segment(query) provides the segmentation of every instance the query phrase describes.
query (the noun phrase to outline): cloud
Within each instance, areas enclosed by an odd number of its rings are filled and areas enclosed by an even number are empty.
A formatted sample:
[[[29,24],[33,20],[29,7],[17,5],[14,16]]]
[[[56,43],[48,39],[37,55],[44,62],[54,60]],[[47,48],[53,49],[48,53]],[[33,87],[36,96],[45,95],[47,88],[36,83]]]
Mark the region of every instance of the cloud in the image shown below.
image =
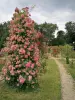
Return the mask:
[[[47,22],[56,24],[55,23],[60,27],[58,28],[65,31],[65,25],[64,24],[69,21],[74,21],[75,17],[74,19],[75,16],[75,13],[74,12],[70,10],[71,11],[63,10],[57,10],[53,12],[49,13],[50,12],[47,12],[43,11],[45,12],[42,11],[38,12],[40,11],[35,12],[33,9],[32,14],[32,18],[38,23],[42,23],[46,21]]]
[[[6,21],[11,19],[12,16],[15,8],[17,7],[21,8],[27,6],[31,8],[33,5],[36,5],[34,9],[30,12],[32,16],[32,19],[36,21],[38,23],[42,23],[46,21],[47,22],[56,24],[60,27],[58,28],[61,29],[66,30],[64,29],[65,27],[65,23],[69,21],[75,21],[75,0],[36,0],[38,1],[34,0],[2,0],[0,4],[0,22]]]

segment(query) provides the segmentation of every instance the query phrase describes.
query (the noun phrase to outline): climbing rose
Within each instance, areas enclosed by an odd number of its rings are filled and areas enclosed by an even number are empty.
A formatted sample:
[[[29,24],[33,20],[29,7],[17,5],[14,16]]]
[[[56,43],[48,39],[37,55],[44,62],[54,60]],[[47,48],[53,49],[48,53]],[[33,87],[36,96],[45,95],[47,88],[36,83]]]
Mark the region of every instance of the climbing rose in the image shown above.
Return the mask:
[[[8,56],[7,61],[5,66],[2,70],[4,76],[5,82],[6,80],[8,84],[16,87],[16,86],[20,88],[23,86],[25,87],[32,86],[33,86],[32,83],[33,81],[34,85],[38,83],[37,78],[38,80],[37,76],[38,78],[39,67],[37,66],[41,65],[39,63],[40,55],[40,51],[38,46],[38,42],[39,44],[40,42],[41,41],[37,40],[37,36],[39,38],[41,37],[41,33],[39,31],[39,35],[38,33],[34,28],[34,22],[31,18],[29,12],[29,8],[27,7],[20,10],[19,8],[16,8],[12,18],[9,25],[9,33],[10,33],[8,38],[7,39],[6,46],[3,50],[7,53]]]

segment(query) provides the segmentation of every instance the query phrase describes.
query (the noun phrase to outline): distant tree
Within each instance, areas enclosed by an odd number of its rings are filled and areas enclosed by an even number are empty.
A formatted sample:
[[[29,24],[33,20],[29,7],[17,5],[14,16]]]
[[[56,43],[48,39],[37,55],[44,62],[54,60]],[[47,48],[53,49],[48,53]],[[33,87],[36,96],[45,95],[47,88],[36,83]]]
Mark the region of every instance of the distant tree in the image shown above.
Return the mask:
[[[74,40],[75,42],[75,22],[69,21],[71,22],[68,22],[65,24],[66,34],[67,43],[73,43]]]
[[[57,44],[60,45],[64,45],[66,41],[65,40],[65,32],[62,30],[61,30],[57,32]]]
[[[54,38],[51,43],[52,43],[52,46],[58,46],[58,42],[57,38]]]
[[[34,28],[38,31],[39,31],[40,25],[35,22],[34,24]]]
[[[53,38],[54,40],[55,35],[54,35],[56,30],[58,29],[57,24],[54,24],[45,22],[45,23],[38,25],[36,23],[36,29],[40,31],[42,34],[43,32],[43,34],[45,37],[49,45],[51,42]]]
[[[0,23],[0,49],[3,48],[4,44],[4,43],[6,39],[9,34],[8,29],[9,22],[3,22],[5,23]]]

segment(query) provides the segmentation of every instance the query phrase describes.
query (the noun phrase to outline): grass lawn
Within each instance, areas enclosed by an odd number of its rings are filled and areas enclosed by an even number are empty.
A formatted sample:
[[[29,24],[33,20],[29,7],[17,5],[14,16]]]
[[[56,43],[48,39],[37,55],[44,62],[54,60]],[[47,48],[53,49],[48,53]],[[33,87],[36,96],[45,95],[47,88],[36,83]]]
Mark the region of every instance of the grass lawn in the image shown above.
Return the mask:
[[[59,73],[58,68],[54,60],[50,59],[51,60],[47,60],[47,67],[46,65],[47,69],[47,72],[39,78],[40,88],[35,91],[19,91],[15,89],[13,89],[7,86],[5,83],[1,82],[0,83],[0,100],[60,100],[61,98],[61,88],[60,81],[60,77]]]
[[[66,64],[66,60],[64,59],[60,59],[61,63],[65,64],[64,65],[64,66],[71,75],[73,78],[74,80],[75,78],[75,62],[74,60],[74,64],[72,68],[71,62],[70,60],[70,64]]]
[[[2,67],[5,65],[1,64],[0,65],[0,73],[2,71]]]

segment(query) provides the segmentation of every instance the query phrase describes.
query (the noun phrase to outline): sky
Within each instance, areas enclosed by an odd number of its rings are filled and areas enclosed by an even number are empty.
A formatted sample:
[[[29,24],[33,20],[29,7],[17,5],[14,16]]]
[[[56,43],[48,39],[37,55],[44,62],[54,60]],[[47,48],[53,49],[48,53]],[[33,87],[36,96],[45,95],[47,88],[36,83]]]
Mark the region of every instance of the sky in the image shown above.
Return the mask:
[[[6,21],[11,20],[12,17],[14,12],[14,9],[17,7],[21,9],[21,8],[28,7],[30,8],[31,17],[34,21],[38,23],[38,24],[46,22],[51,23],[57,24],[59,28],[59,30],[64,30],[65,32],[65,23],[69,21],[75,21],[75,0],[1,0],[0,7],[0,23]],[[34,9],[31,10],[31,8],[35,5]]]

